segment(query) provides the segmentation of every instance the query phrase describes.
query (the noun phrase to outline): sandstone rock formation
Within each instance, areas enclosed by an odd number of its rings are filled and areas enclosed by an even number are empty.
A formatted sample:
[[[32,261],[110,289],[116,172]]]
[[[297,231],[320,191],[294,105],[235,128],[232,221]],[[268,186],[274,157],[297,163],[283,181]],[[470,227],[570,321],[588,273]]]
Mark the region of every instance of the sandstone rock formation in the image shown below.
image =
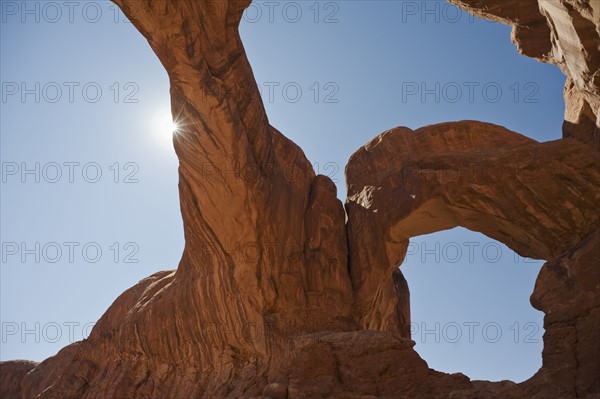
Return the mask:
[[[376,137],[352,156],[347,167],[347,219],[333,183],[325,176],[316,176],[302,151],[269,124],[236,27],[249,1],[115,1],[149,42],[170,76],[172,109],[182,127],[173,139],[179,162],[179,187],[186,245],[178,270],[155,273],[123,293],[99,320],[88,339],[69,346],[40,364],[18,361],[1,363],[0,392],[3,398],[291,398],[502,398],[599,397],[600,385],[598,370],[600,298],[599,247],[600,152],[589,144],[589,135],[576,133],[555,142],[539,143],[496,125],[472,121],[439,124],[418,129],[395,128]],[[414,350],[409,334],[409,288],[399,268],[410,237],[460,225],[487,234],[526,256],[546,259],[531,299],[534,306],[545,312],[543,368],[525,383],[471,381],[461,373],[451,375],[431,370]],[[560,48],[573,82],[573,95],[591,107],[599,88],[587,72],[599,66],[594,59],[573,70],[578,49],[551,38],[550,45]],[[544,29],[539,18],[515,28],[532,30],[519,34],[527,54],[543,59],[550,49],[532,44],[562,34],[564,26]],[[486,9],[492,16],[503,11],[499,5]]]
[[[36,367],[39,363],[23,360],[14,360],[16,361],[4,362],[0,362],[0,392],[2,397],[15,398],[21,398],[21,381],[25,375]]]
[[[511,37],[520,53],[544,62],[556,64],[567,77],[565,88],[565,121],[563,127],[564,137],[574,137],[592,143],[597,147],[600,143],[600,1],[594,0],[448,0],[452,3],[477,16],[513,26]]]
[[[393,316],[379,309],[390,307],[391,297],[385,294],[397,286],[398,266],[403,260],[410,237],[459,226],[478,231],[506,244],[522,256],[550,260],[542,269],[532,296],[532,305],[546,313],[543,360],[543,367],[531,380],[503,392],[499,397],[533,397],[533,392],[543,389],[540,397],[585,397],[599,390],[600,345],[591,342],[600,342],[599,294],[600,216],[598,211],[600,172],[600,153],[586,143],[570,138],[544,143],[539,143],[498,126],[474,121],[464,121],[429,126],[418,129],[397,128],[383,133],[352,155],[346,170],[348,185],[348,233],[351,277],[354,289],[356,309],[365,327],[397,332],[390,322]],[[407,297],[397,296],[396,320],[405,320],[409,310]],[[543,392],[544,383],[553,390]],[[584,283],[579,276],[589,279]]]

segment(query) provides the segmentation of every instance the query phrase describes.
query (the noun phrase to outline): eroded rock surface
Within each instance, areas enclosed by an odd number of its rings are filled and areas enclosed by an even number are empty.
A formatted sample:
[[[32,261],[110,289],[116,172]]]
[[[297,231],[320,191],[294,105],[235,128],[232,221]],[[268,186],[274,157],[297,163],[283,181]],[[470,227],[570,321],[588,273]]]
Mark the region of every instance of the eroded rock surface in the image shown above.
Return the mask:
[[[539,60],[557,65],[567,77],[565,88],[565,121],[563,127],[564,137],[574,137],[597,146],[600,144],[600,1],[596,0],[448,0],[452,3],[477,16],[513,26],[511,38],[521,53]]]
[[[21,399],[22,395],[20,384],[25,375],[36,367],[39,363],[25,360],[14,360],[16,361],[4,362],[0,362],[0,392],[2,393],[1,397],[4,399]]]
[[[496,125],[472,121],[463,121],[427,126],[413,131],[407,128],[397,128],[383,133],[352,155],[346,170],[348,185],[348,231],[351,277],[355,291],[356,307],[364,327],[396,332],[391,312],[383,324],[380,310],[395,302],[387,295],[397,284],[398,268],[404,258],[410,237],[461,226],[477,231],[504,243],[522,256],[549,260],[540,273],[532,297],[532,305],[546,314],[542,369],[530,381],[514,386],[484,386],[500,397],[563,397],[584,397],[600,391],[599,368],[600,326],[598,317],[600,296],[599,247],[600,152],[575,138],[540,143]],[[396,299],[396,320],[404,320],[409,312],[408,297],[398,295]]]
[[[124,292],[102,316],[87,339],[71,345],[40,364],[18,361],[0,363],[0,391],[2,397],[31,398],[345,398],[509,398],[598,397],[600,390],[597,370],[599,297],[598,246],[599,155],[586,134],[542,144],[496,125],[472,121],[446,123],[417,129],[395,128],[380,135],[352,155],[347,168],[347,219],[332,182],[324,176],[316,176],[301,149],[269,125],[253,75],[237,31],[242,12],[250,1],[115,1],[146,38],[170,76],[172,110],[182,128],[173,140],[179,161],[179,187],[186,246],[177,270],[156,273]],[[462,374],[451,375],[431,370],[414,350],[409,334],[409,288],[399,268],[410,237],[460,225],[477,230],[508,245],[521,255],[546,259],[532,296],[532,305],[545,312],[544,367],[525,383],[471,381]],[[593,69],[599,67],[587,40],[582,39],[585,64],[574,67],[576,47],[562,35],[570,22],[582,32],[578,15],[597,16],[597,9],[587,10],[579,1],[570,19],[545,5],[545,16],[561,23],[559,28],[548,26],[535,13],[537,1],[527,2],[527,19],[519,19],[516,36],[524,54],[558,63],[572,77],[568,96],[585,111],[568,108],[577,118],[591,110],[597,91]],[[489,1],[485,16],[503,15],[501,3]],[[474,12],[480,3],[463,1]],[[514,24],[516,20],[504,17],[503,22]],[[567,8],[567,0],[556,3]]]

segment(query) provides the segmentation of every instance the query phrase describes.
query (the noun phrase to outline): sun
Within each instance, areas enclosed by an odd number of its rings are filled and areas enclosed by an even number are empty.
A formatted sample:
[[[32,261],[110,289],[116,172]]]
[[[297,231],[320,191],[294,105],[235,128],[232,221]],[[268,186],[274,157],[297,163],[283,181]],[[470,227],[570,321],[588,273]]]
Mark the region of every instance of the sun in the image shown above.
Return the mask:
[[[165,107],[157,112],[156,113],[151,122],[151,126],[153,133],[155,139],[161,144],[167,146],[172,146],[173,135],[177,133],[180,127],[178,123],[173,119],[171,112],[168,108]]]

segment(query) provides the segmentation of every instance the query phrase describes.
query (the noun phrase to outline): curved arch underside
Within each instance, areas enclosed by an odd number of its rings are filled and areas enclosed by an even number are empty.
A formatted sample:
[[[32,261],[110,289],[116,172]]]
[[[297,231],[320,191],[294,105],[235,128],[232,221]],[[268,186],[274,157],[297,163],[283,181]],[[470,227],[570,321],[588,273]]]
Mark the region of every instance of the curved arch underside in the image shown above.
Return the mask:
[[[366,301],[365,307],[371,305],[362,293],[374,293],[377,287],[403,260],[409,238],[459,226],[480,232],[505,244],[522,256],[550,260],[560,255],[596,230],[599,222],[596,205],[600,196],[600,156],[595,149],[576,140],[566,139],[553,142],[539,143],[497,125],[473,121],[461,121],[428,126],[413,131],[407,128],[397,128],[383,133],[352,155],[346,170],[348,181],[348,198],[347,203],[351,276],[359,303]]]

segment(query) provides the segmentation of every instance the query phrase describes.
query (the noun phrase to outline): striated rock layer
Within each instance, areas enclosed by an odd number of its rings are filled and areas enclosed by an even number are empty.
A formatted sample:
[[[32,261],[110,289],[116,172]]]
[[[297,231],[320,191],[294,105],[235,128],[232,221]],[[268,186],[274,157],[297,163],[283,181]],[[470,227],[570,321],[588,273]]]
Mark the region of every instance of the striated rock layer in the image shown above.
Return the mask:
[[[179,162],[179,189],[186,244],[178,270],[155,273],[122,294],[99,320],[88,339],[68,346],[41,364],[18,361],[0,363],[0,392],[3,398],[352,398],[502,398],[599,397],[598,360],[600,356],[600,299],[599,246],[600,155],[586,134],[568,134],[566,139],[541,144],[497,125],[473,121],[445,123],[414,130],[400,127],[383,133],[353,154],[347,167],[348,198],[345,211],[329,178],[315,175],[302,150],[270,126],[236,27],[249,1],[115,1],[149,42],[170,76],[172,110],[182,128],[173,138]],[[532,305],[545,312],[543,368],[525,383],[471,381],[461,373],[451,375],[431,370],[414,350],[409,331],[409,288],[399,268],[410,237],[462,225],[497,239],[524,256],[546,259],[531,298]],[[561,50],[573,84],[572,95],[591,107],[599,87],[587,73],[599,64],[593,59],[575,70],[570,64],[581,49],[563,37],[564,20],[558,29],[533,16],[531,21],[502,19],[528,32],[516,35],[524,53],[543,59],[554,45]],[[489,2],[485,16],[503,13],[500,3]],[[475,12],[480,3],[463,1],[462,5]],[[557,21],[556,11],[544,11]],[[527,12],[535,14],[532,0]]]

